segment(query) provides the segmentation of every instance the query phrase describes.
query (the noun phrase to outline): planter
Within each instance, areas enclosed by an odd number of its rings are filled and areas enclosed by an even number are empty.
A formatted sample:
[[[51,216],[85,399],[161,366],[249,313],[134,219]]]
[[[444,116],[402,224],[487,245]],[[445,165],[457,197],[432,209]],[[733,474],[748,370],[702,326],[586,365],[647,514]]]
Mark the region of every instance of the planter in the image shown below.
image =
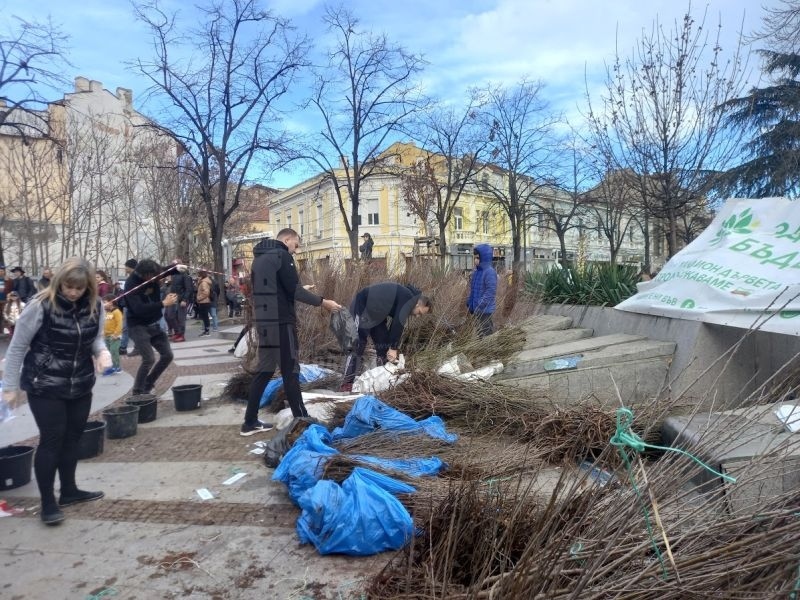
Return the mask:
[[[173,386],[172,389],[175,407],[176,411],[188,411],[196,409],[200,407],[202,384],[189,384],[185,385]]]
[[[32,469],[34,448],[29,446],[8,446],[0,450],[0,490],[7,490],[23,486],[30,482]]]
[[[83,433],[78,443],[78,459],[83,460],[93,458],[103,453],[104,447],[104,443],[106,424],[104,421],[88,421],[85,426]]]
[[[135,435],[137,430],[139,406],[132,406],[126,405],[119,407],[109,408],[103,411],[103,416],[106,422],[106,432],[108,439],[120,439],[130,437]]]
[[[133,396],[126,400],[127,405],[139,407],[138,418],[138,424],[153,422],[157,416],[157,396],[150,394],[142,394]]]

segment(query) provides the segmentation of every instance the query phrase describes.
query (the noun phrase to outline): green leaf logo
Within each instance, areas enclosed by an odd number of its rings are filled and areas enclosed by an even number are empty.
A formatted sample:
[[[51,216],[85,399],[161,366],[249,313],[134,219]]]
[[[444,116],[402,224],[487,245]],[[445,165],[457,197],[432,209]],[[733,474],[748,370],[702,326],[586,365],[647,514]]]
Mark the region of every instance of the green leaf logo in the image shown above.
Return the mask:
[[[739,215],[735,213],[731,214],[722,224],[721,228],[717,231],[714,237],[710,243],[711,246],[720,246],[730,233],[743,234],[750,234],[758,222],[753,220],[753,216],[749,207]]]
[[[687,309],[691,309],[695,308],[696,305],[693,299],[686,299],[680,304],[681,308]]]

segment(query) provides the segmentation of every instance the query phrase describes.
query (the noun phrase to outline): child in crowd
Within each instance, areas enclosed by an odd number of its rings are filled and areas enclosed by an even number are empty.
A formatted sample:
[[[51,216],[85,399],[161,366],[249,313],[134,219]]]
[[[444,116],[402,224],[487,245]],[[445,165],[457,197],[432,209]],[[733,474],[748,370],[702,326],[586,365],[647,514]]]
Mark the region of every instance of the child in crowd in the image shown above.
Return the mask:
[[[25,306],[25,302],[22,301],[18,293],[12,290],[7,296],[6,303],[3,310],[5,322],[9,332],[9,338],[13,337],[15,325],[21,313]]]
[[[113,293],[108,293],[103,297],[105,312],[105,318],[104,333],[106,346],[111,353],[112,361],[112,366],[106,369],[103,373],[104,376],[112,375],[121,371],[120,362],[120,347],[123,324],[123,314],[115,302],[115,297]]]

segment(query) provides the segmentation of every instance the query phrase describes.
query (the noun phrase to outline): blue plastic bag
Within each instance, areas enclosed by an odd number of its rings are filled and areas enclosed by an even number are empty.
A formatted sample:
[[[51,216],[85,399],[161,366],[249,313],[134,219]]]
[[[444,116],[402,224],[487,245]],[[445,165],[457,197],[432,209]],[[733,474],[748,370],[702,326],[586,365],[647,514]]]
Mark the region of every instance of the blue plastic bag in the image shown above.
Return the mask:
[[[391,459],[365,455],[353,455],[354,459],[377,466],[386,470],[401,472],[414,477],[431,476],[435,476],[441,471],[445,464],[439,457],[399,459]]]
[[[423,432],[434,438],[440,439],[448,443],[453,443],[458,439],[457,435],[448,433],[442,420],[437,416],[432,416],[421,421],[416,421],[411,417],[389,406],[373,396],[366,395],[358,398],[345,419],[343,426],[335,429],[332,433],[333,440],[352,438],[380,429],[401,432]]]
[[[331,441],[331,435],[322,425],[312,424],[303,433],[284,456],[272,476],[273,480],[282,482],[287,486],[290,498],[297,504],[300,497],[304,492],[315,485],[322,475],[327,458],[339,452],[329,445]]]
[[[333,373],[331,370],[322,368],[317,365],[300,364],[299,382],[302,384],[312,382],[325,377],[329,374]],[[263,407],[271,402],[274,397],[283,386],[283,382],[282,378],[269,380],[260,400],[260,407]]]
[[[312,543],[322,555],[336,553],[357,556],[364,556],[403,547],[415,533],[412,518],[406,509],[393,494],[415,492],[413,487],[386,476],[367,469],[356,467],[353,472],[341,485],[327,480],[320,481],[299,498],[302,513],[297,522],[297,530],[301,543]]]

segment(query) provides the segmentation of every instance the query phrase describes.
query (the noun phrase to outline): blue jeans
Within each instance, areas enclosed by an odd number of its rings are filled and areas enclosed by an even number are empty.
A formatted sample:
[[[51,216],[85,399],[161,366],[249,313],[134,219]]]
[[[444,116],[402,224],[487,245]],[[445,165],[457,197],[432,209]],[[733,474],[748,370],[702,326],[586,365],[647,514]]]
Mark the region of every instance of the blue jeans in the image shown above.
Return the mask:
[[[212,303],[210,307],[209,311],[211,326],[212,330],[217,331],[218,329],[218,324],[217,307],[216,303]]]
[[[120,343],[120,348],[126,352],[127,352],[127,348],[129,339],[129,335],[127,323],[127,308],[123,308],[123,328]]]

